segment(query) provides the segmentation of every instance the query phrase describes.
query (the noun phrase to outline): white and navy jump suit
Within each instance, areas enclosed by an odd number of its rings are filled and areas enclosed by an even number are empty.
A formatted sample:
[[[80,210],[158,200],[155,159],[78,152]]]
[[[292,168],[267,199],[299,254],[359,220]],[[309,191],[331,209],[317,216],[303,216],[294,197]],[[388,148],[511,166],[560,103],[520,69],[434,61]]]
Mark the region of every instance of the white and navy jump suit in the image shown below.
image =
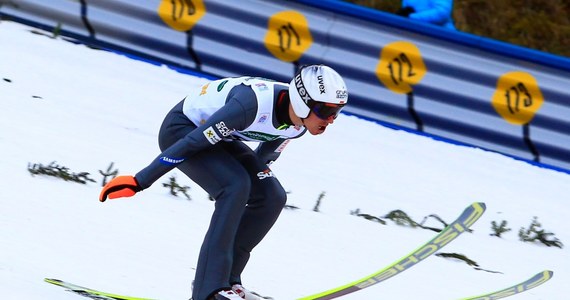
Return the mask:
[[[215,210],[201,248],[194,284],[193,300],[204,300],[212,294],[235,283],[241,283],[240,277],[252,250],[264,237],[276,221],[286,202],[286,192],[268,167],[269,163],[276,160],[288,140],[300,137],[307,131],[304,127],[293,126],[289,116],[288,85],[255,77],[224,78],[210,82],[192,92],[168,113],[161,127],[159,135],[159,146],[163,152],[148,166],[134,176],[142,189],[146,188],[167,172],[176,167],[198,184],[215,199]],[[260,142],[259,146],[254,150],[241,141],[253,141]]]

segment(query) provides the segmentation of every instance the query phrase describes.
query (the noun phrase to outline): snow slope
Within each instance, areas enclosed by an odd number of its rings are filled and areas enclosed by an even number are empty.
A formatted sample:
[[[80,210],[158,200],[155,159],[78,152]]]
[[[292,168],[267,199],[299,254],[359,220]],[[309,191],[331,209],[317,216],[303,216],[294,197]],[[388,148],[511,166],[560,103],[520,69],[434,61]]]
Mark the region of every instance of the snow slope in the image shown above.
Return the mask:
[[[156,137],[163,115],[182,98],[190,87],[203,84],[207,80],[115,54],[32,33],[23,25],[2,21],[0,27],[0,291],[1,299],[82,299],[76,295],[43,282],[44,277],[56,278],[119,294],[164,299],[188,299],[199,249],[213,206],[206,193],[175,169],[149,188],[131,198],[98,203],[103,170],[112,162],[121,174],[134,174],[149,163],[158,153]],[[518,241],[518,228],[528,228],[534,216],[563,243],[570,243],[569,203],[570,175],[532,165],[480,149],[458,146],[382,126],[353,116],[341,115],[323,136],[306,136],[291,143],[272,168],[289,193],[288,203],[300,209],[284,211],[274,228],[254,252],[244,275],[244,285],[280,300],[294,299],[342,285],[373,273],[415,249],[434,235],[432,231],[399,226],[389,220],[385,226],[350,214],[355,211],[381,217],[393,210],[402,209],[418,222],[433,213],[450,223],[471,202],[487,203],[487,212],[473,227],[474,233],[463,235],[440,252],[464,254],[485,269],[501,273],[477,271],[462,262],[432,256],[417,266],[387,281],[342,299],[456,299],[510,286],[546,269],[555,271],[554,278],[546,284],[512,299],[566,299],[569,293],[570,269],[570,250]],[[97,182],[84,185],[45,176],[31,176],[27,169],[30,163],[48,164],[53,161],[75,173],[88,172]],[[172,196],[161,184],[175,175],[179,184],[190,186],[191,200]],[[491,236],[491,222],[504,220],[512,230],[499,238]],[[313,209],[322,191],[326,193],[317,213]],[[440,227],[439,223],[430,217],[428,225]]]

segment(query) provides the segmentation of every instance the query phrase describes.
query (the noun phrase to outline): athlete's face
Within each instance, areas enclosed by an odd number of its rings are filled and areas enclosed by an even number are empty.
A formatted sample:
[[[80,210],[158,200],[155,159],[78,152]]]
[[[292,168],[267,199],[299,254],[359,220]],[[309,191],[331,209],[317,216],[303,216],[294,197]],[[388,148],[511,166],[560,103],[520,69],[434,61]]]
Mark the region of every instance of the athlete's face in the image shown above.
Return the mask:
[[[327,126],[333,123],[335,119],[335,116],[333,115],[326,119],[322,119],[317,116],[314,111],[311,111],[308,117],[303,120],[303,124],[312,135],[317,135],[321,134],[325,131]]]

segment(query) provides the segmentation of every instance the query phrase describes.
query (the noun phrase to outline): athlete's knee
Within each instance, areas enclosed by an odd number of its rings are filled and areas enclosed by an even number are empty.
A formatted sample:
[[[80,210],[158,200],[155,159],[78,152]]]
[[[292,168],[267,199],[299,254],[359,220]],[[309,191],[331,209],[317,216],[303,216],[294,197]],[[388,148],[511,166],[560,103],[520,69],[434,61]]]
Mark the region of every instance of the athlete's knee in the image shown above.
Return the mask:
[[[271,188],[266,196],[269,200],[267,203],[276,210],[282,210],[285,205],[287,201],[287,194],[283,187],[279,184],[274,184]]]
[[[287,200],[287,194],[283,187],[281,185],[279,190],[278,197],[279,204],[281,208],[285,207]]]

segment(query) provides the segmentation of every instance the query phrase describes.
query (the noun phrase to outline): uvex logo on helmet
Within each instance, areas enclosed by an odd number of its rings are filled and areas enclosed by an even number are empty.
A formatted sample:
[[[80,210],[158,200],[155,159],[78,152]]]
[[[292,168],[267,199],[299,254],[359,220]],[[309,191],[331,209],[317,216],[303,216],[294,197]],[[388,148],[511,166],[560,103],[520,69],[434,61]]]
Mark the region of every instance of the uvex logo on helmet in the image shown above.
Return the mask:
[[[306,89],[303,83],[300,72],[296,77],[295,75],[295,84],[298,92],[300,96],[305,103],[308,103],[309,100],[311,100],[311,98]]]
[[[317,76],[317,77],[319,85],[319,89],[321,95],[322,94],[326,93],[324,84],[324,80],[322,75],[321,75]]]

